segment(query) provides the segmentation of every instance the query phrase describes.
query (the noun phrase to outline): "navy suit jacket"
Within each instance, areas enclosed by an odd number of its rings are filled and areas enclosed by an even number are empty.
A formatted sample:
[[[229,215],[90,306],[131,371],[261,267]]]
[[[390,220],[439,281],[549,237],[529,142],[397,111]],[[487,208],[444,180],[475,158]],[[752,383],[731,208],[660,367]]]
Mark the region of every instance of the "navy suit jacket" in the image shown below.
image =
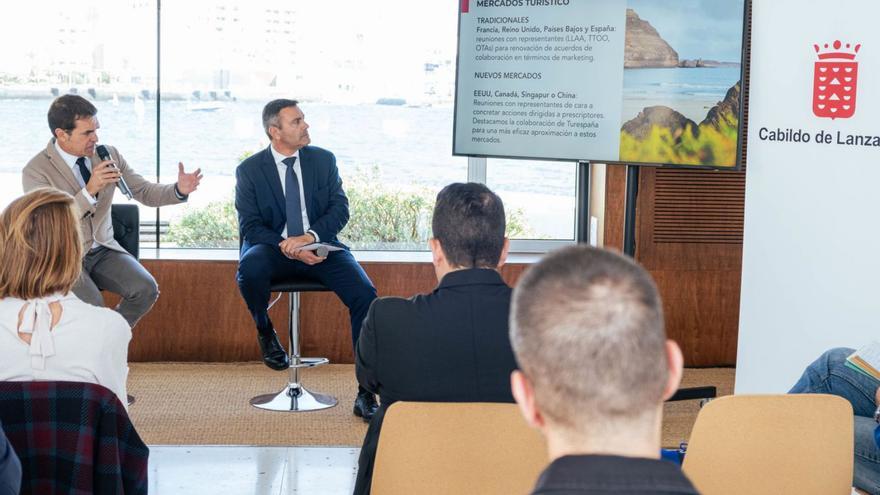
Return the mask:
[[[240,234],[242,241],[242,254],[256,244],[267,244],[276,246],[283,240],[281,234],[286,225],[285,199],[276,163],[269,147],[243,161],[236,169],[236,183],[235,206],[238,213]],[[299,149],[299,161],[301,169],[304,197],[311,230],[317,233],[321,242],[346,247],[337,241],[337,234],[346,224],[349,218],[348,200],[342,187],[342,182],[337,169],[335,157],[331,152],[318,147],[308,146]]]

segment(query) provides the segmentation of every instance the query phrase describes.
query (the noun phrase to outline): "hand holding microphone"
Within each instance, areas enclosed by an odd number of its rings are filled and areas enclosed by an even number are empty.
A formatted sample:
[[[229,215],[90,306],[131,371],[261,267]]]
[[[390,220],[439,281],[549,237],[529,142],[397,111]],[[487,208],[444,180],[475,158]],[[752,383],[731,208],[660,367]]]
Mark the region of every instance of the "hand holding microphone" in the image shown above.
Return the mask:
[[[97,145],[96,150],[97,154],[102,161],[102,163],[98,165],[93,173],[93,180],[100,173],[103,178],[96,192],[88,191],[94,196],[107,182],[115,182],[120,191],[129,199],[132,199],[132,193],[123,177],[122,178],[121,172],[113,161],[107,149],[104,145]],[[115,172],[114,180],[108,178],[112,175],[104,171],[106,170]],[[91,184],[91,180],[88,182]]]
[[[85,183],[85,190],[93,197],[97,197],[98,193],[104,189],[109,184],[114,184],[118,182],[120,173],[111,161],[103,161],[102,162],[93,164],[90,173],[87,169],[82,173]]]

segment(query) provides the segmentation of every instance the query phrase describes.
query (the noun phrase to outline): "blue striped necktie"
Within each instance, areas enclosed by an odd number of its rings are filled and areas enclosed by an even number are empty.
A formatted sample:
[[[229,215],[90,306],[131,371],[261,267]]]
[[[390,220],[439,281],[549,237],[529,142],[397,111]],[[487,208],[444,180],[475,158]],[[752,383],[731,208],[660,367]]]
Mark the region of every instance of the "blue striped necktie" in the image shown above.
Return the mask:
[[[303,235],[304,231],[302,216],[299,181],[293,167],[297,157],[289,157],[281,161],[287,166],[285,180],[287,231],[288,238]]]

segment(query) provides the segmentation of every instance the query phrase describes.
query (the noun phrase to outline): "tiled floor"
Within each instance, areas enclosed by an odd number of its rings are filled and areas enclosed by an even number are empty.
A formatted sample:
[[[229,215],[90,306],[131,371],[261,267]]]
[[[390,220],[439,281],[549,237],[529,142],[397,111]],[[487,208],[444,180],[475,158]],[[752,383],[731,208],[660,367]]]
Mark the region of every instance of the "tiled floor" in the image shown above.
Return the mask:
[[[345,448],[289,447],[209,446],[150,446],[149,473],[149,494],[154,495],[185,494],[190,495],[240,495],[286,495],[290,494],[319,495],[351,495],[356,473],[359,449]]]
[[[185,494],[194,495],[351,495],[354,486],[359,448],[303,447],[195,446],[150,446],[149,473],[149,494],[154,495]],[[853,490],[853,495],[862,495],[859,491]]]

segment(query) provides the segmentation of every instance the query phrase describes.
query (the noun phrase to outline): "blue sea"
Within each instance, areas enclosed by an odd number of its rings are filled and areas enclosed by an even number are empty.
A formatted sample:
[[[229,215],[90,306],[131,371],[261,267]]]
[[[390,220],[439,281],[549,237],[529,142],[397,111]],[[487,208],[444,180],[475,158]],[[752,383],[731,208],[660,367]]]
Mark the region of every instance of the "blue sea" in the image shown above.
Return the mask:
[[[704,119],[708,110],[724,98],[728,90],[740,79],[741,71],[740,67],[718,67],[716,68],[668,68],[646,69],[625,69],[624,74],[624,90],[623,123],[634,117],[645,107],[659,105],[671,107],[697,123]]]
[[[234,171],[243,156],[265,148],[269,144],[260,122],[263,101],[228,101],[215,111],[192,111],[185,101],[163,101],[160,110],[161,141],[157,151],[157,112],[155,101],[135,101],[129,98],[114,104],[107,100],[98,101],[99,138],[102,143],[116,146],[130,165],[150,180],[156,179],[156,156],[160,156],[160,182],[176,181],[177,162],[183,162],[187,172],[201,167],[205,178],[186,206],[160,209],[162,219],[172,221],[190,209],[204,207],[214,201],[231,199],[234,189]],[[342,105],[302,102],[301,106],[310,125],[312,144],[334,151],[343,181],[350,181],[360,174],[367,174],[368,180],[379,180],[391,190],[408,190],[426,188],[435,191],[450,183],[467,181],[467,157],[452,157],[453,107],[413,107],[370,104]],[[521,210],[539,238],[572,238],[574,234],[576,165],[570,162],[543,162],[527,160],[490,160],[487,172],[488,186],[500,194],[511,211]],[[37,153],[45,148],[50,138],[46,115],[51,99],[0,99],[0,143],[5,151],[0,159],[0,209],[21,193],[20,169]],[[155,210],[142,206],[142,219],[155,217]]]
[[[333,150],[343,177],[377,168],[384,183],[436,188],[454,181],[467,181],[467,157],[452,157],[453,107],[416,107],[369,104],[343,105],[303,102],[301,107],[310,126],[311,144]],[[245,154],[260,150],[269,145],[260,121],[263,101],[222,101],[222,108],[212,111],[191,111],[185,101],[163,101],[160,112],[161,144],[157,151],[156,101],[136,102],[129,98],[115,105],[110,101],[97,101],[100,142],[117,146],[129,164],[145,176],[155,176],[156,155],[161,154],[161,176],[176,176],[178,161],[183,162],[188,170],[199,166],[206,176],[234,176],[235,168]],[[24,164],[46,145],[51,136],[46,120],[46,112],[52,100],[48,99],[1,99],[0,138],[4,151],[0,160],[0,172],[19,172]],[[552,195],[573,195],[573,163],[499,160],[508,173],[492,173],[493,187],[504,190]]]
[[[344,105],[303,102],[302,106],[309,124],[313,144],[335,152],[342,175],[378,168],[383,182],[435,188],[447,183],[466,179],[467,158],[452,156],[453,110],[451,106],[426,107],[391,106],[374,104]],[[243,155],[264,148],[267,144],[260,120],[263,101],[226,101],[215,111],[191,111],[186,101],[163,101],[160,110],[161,142],[157,151],[157,108],[154,100],[136,101],[129,98],[114,104],[110,101],[98,101],[101,142],[118,146],[130,164],[145,175],[154,175],[157,152],[161,157],[161,175],[175,175],[177,162],[181,161],[189,168],[199,166],[206,175],[231,176]],[[705,111],[723,98],[727,90],[739,80],[740,68],[671,69],[627,69],[624,73],[624,123],[647,106],[663,104],[674,108],[698,123],[705,116]],[[0,159],[0,172],[17,172],[51,137],[45,116],[52,98],[42,99],[0,99],[0,142],[4,150]],[[492,173],[494,187],[506,190],[555,195],[571,195],[572,167],[565,163],[504,160],[501,166],[515,173]]]
[[[163,101],[158,113],[155,101],[127,99],[115,103],[108,100],[97,101],[100,142],[117,146],[130,165],[150,179],[155,179],[157,155],[161,164],[160,181],[175,181],[178,162],[183,162],[188,172],[199,166],[206,178],[188,207],[199,207],[215,200],[232,197],[235,169],[244,155],[263,149],[268,144],[260,120],[263,101],[224,101],[215,111],[195,111],[184,101]],[[334,151],[344,181],[376,169],[380,181],[392,188],[428,188],[434,191],[449,183],[467,181],[467,157],[452,157],[453,107],[419,107],[360,104],[349,105],[303,102],[301,106],[311,127],[312,144]],[[509,208],[522,210],[539,237],[572,238],[574,225],[575,163],[490,159],[487,170],[488,185],[501,194]],[[624,122],[636,116],[644,107],[661,104],[670,106],[698,123],[739,78],[739,68],[708,68],[704,69],[646,69],[624,71]],[[20,193],[20,171],[24,164],[45,147],[51,135],[45,117],[52,98],[41,99],[0,99],[0,206],[4,206]],[[163,209],[162,217],[182,215],[186,208]],[[162,136],[157,150],[157,113]],[[153,216],[147,208],[141,215]]]

